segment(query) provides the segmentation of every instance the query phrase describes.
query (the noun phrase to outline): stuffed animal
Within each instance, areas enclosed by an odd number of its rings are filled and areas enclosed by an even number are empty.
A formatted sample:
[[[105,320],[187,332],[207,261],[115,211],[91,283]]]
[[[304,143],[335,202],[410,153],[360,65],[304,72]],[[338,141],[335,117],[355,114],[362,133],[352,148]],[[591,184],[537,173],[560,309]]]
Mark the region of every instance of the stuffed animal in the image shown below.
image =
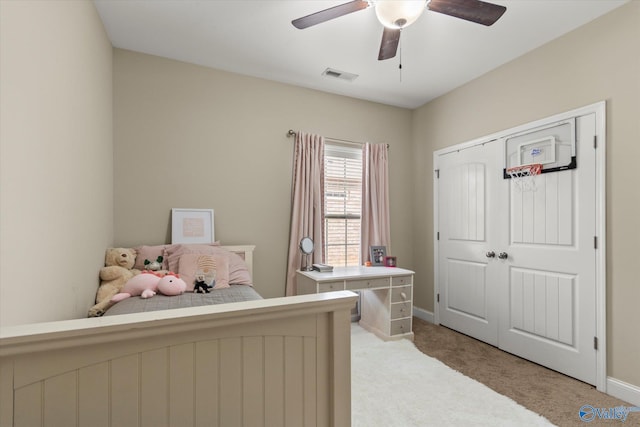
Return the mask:
[[[133,296],[139,296],[144,299],[153,297],[158,292],[170,296],[182,294],[186,289],[186,283],[175,274],[171,272],[166,274],[162,273],[158,273],[151,271],[143,271],[142,273],[130,279],[124,286],[121,292],[113,296],[110,300],[114,303]]]
[[[163,258],[163,256],[158,256],[156,260],[154,261],[150,261],[147,259],[144,260],[144,265],[146,270],[154,271],[158,271],[161,270]]]
[[[212,286],[211,286],[206,282],[204,274],[197,274],[194,283],[194,293],[210,293],[210,289],[214,287]]]
[[[108,248],[105,254],[105,267],[101,268],[99,275],[101,282],[96,295],[96,304],[89,310],[88,315],[90,317],[102,316],[107,309],[112,305],[111,298],[118,293],[119,293],[127,281],[139,273],[139,270],[133,268],[136,256],[136,250],[127,248]]]
[[[169,296],[174,296],[179,295],[185,292],[187,286],[186,282],[182,279],[176,274],[170,273],[161,278],[157,285],[157,289],[161,294]]]

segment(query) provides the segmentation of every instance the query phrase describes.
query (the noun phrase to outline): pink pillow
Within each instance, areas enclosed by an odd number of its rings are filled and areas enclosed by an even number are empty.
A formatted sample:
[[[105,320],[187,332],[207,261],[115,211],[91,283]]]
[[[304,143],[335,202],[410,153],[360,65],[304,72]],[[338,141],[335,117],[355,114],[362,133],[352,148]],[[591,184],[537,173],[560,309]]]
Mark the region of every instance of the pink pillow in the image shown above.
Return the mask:
[[[245,262],[243,258],[239,254],[231,252],[227,252],[229,253],[229,283],[233,284],[246,285],[252,285],[252,280],[251,275]]]
[[[165,249],[164,253],[167,264],[167,269],[171,271],[178,271],[179,260],[182,255],[195,253],[200,254],[226,256],[229,260],[229,283],[233,284],[252,285],[252,279],[246,264],[241,256],[237,254],[220,247],[218,242],[211,245],[203,244],[184,244],[168,245]]]
[[[144,264],[145,258],[152,262],[156,260],[159,256],[163,256],[162,269],[164,270],[168,269],[166,258],[164,255],[165,248],[170,245],[158,245],[154,246],[138,246],[133,249],[137,252],[135,263],[133,268],[143,270],[146,268]]]
[[[229,263],[228,258],[223,256],[192,253],[180,255],[178,272],[181,278],[186,282],[188,291],[194,291],[195,281],[198,275],[204,276],[204,280],[210,287],[213,283],[213,289],[229,288]]]
[[[179,261],[180,257],[185,254],[205,254],[212,255],[217,253],[216,249],[220,252],[219,243],[215,243],[210,245],[206,244],[183,244],[167,245],[164,250],[164,258],[167,263],[167,269],[171,271],[178,271]]]

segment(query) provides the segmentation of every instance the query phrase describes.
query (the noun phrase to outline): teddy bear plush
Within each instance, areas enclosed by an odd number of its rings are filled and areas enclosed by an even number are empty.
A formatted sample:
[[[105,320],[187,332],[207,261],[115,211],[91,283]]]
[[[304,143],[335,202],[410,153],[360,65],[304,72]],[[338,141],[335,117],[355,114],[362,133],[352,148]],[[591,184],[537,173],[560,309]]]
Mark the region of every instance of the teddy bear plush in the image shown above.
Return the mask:
[[[132,278],[141,272],[133,268],[136,256],[136,250],[128,248],[108,248],[105,254],[105,266],[100,269],[100,278],[101,282],[96,295],[96,303],[88,312],[88,317],[95,317],[102,316],[107,309],[113,304],[111,301],[112,297],[120,292],[123,286]]]

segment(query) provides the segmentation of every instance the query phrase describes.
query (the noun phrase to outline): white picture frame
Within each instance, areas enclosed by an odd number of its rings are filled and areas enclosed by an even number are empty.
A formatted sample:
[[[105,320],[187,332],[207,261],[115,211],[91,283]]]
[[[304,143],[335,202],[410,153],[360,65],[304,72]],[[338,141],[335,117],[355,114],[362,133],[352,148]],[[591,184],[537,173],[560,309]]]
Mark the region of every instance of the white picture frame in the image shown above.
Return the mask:
[[[172,244],[210,244],[215,242],[214,225],[214,209],[192,209],[172,208],[172,228],[171,232],[172,236],[171,240]]]

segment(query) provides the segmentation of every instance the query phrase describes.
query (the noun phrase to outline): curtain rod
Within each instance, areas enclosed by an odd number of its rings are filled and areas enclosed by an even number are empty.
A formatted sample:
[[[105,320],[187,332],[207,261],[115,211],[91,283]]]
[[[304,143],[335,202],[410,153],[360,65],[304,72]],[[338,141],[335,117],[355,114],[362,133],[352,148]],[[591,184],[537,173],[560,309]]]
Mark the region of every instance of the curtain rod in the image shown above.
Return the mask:
[[[335,138],[329,137],[325,137],[325,139],[326,139],[339,142],[348,144],[352,144],[361,146],[365,144],[366,143],[354,141]],[[291,129],[287,131],[287,137],[291,137],[296,135],[296,131],[295,131]],[[388,150],[389,148],[389,144],[386,144],[387,148]]]

